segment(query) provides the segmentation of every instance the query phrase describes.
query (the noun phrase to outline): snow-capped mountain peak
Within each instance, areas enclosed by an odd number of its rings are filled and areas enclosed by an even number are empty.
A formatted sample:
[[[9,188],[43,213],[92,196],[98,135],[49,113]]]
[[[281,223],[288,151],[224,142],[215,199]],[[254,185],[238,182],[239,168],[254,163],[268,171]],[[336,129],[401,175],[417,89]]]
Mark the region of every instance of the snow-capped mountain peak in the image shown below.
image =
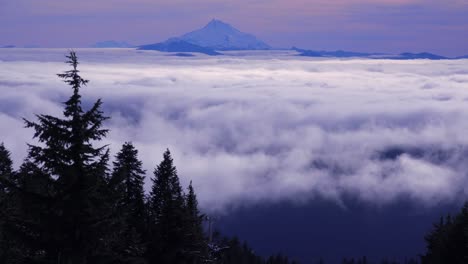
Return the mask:
[[[214,19],[201,29],[183,35],[180,38],[193,44],[218,50],[245,50],[252,49],[254,50],[269,49],[271,47],[251,34],[243,33],[232,26],[220,20]]]
[[[230,32],[234,32],[238,33],[241,32],[230,25],[220,20],[214,19],[212,19],[208,24],[203,27],[204,30],[209,30],[223,32],[225,33]]]

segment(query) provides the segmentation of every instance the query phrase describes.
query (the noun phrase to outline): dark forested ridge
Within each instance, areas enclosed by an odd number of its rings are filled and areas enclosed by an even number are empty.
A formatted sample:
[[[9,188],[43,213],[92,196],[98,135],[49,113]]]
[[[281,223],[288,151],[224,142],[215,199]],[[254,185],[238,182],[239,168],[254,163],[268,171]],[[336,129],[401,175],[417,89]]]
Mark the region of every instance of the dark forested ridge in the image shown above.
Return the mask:
[[[18,170],[14,170],[9,151],[0,143],[0,263],[47,263],[70,264],[103,263],[135,263],[190,264],[207,263],[240,264],[291,264],[296,262],[280,254],[264,258],[258,255],[245,243],[236,238],[225,238],[217,232],[205,232],[204,223],[208,218],[199,211],[196,193],[192,184],[182,187],[170,150],[164,152],[160,163],[156,165],[153,172],[151,191],[146,195],[143,187],[145,175],[137,150],[130,142],[125,142],[115,157],[111,167],[108,146],[99,144],[108,132],[103,126],[107,118],[101,109],[102,103],[99,99],[88,109],[83,109],[80,91],[89,82],[80,76],[76,54],[72,52],[67,56],[71,69],[59,75],[72,89],[72,96],[64,103],[63,117],[39,114],[35,121],[25,120],[26,127],[32,128],[39,145],[29,145],[28,155]],[[426,237],[427,251],[424,255],[400,263],[440,264],[444,263],[457,264],[468,263],[468,203],[458,215],[443,217]],[[343,259],[342,264],[399,263],[392,260],[373,262],[364,257]],[[316,263],[326,263],[319,259]]]

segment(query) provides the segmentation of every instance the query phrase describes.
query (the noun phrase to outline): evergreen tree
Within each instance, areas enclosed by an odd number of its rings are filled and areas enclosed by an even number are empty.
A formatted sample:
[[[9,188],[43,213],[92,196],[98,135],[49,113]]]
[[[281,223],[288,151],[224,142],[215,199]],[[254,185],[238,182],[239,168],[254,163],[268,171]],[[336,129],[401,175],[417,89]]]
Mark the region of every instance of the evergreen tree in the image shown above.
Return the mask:
[[[35,164],[28,159],[26,159],[18,171],[14,190],[12,188],[11,197],[16,207],[10,210],[9,229],[13,239],[20,245],[19,263],[46,263],[55,261],[56,247],[60,242],[59,236],[55,240],[52,235],[56,236],[58,232],[60,223],[57,217],[54,217],[55,209],[52,204],[56,203],[52,196],[55,192],[54,186],[51,177]]]
[[[107,134],[107,130],[102,128],[103,123],[106,119],[101,110],[102,101],[98,99],[88,111],[83,111],[81,101],[80,88],[89,82],[79,75],[77,55],[72,51],[67,57],[72,69],[62,74],[58,74],[72,89],[72,95],[64,104],[63,118],[46,115],[37,115],[38,122],[25,121],[26,126],[35,130],[34,136],[42,145],[29,145],[28,163],[25,168],[36,167],[32,170],[27,170],[22,174],[38,174],[29,178],[44,178],[45,189],[28,191],[23,188],[20,194],[25,198],[30,198],[34,196],[35,201],[44,211],[31,215],[21,224],[33,231],[34,237],[29,239],[42,247],[37,250],[44,259],[51,262],[72,264],[77,263],[83,264],[98,260],[102,261],[102,255],[106,253],[106,231],[112,221],[109,209],[107,178],[108,149],[104,146],[95,148],[91,142],[99,141]]]
[[[117,203],[127,211],[129,224],[138,227],[139,230],[143,230],[143,226],[142,219],[144,218],[145,210],[144,206],[145,206],[144,184],[145,172],[142,168],[142,163],[138,158],[138,151],[130,142],[124,143],[120,152],[116,156],[116,161],[113,163],[114,167],[110,182],[112,187],[116,190],[119,195]]]
[[[10,156],[10,152],[6,149],[3,143],[1,143],[0,146],[0,207],[3,208],[6,206],[7,195],[9,191],[10,187],[12,183],[13,171],[13,163]]]
[[[117,154],[111,179],[110,184],[113,189],[113,193],[115,208],[117,212],[116,218],[119,222],[117,227],[114,245],[115,251],[119,253],[116,260],[113,262],[120,263],[140,263],[144,262],[143,256],[145,250],[145,246],[142,239],[145,233],[145,221],[146,217],[145,210],[144,183],[144,175],[145,171],[142,168],[142,163],[138,158],[138,151],[131,143],[127,142],[122,146],[121,151]]]
[[[13,263],[20,260],[18,259],[19,249],[17,244],[16,244],[10,231],[9,225],[8,221],[12,211],[15,206],[14,201],[12,198],[12,194],[11,187],[13,179],[13,163],[10,156],[11,156],[10,152],[6,148],[2,142],[0,145],[0,263]]]
[[[11,156],[10,152],[7,150],[3,143],[1,143],[0,146],[0,177],[3,179],[10,179],[13,173],[13,163],[10,156]],[[4,183],[0,182],[0,192],[2,193],[7,191],[7,188]]]
[[[184,204],[184,198],[175,166],[169,150],[166,150],[163,156],[163,161],[158,165],[154,171],[153,185],[149,197],[150,225],[150,230],[149,245],[147,253],[148,259],[150,263],[187,263],[187,253],[185,249],[186,241],[186,227],[184,226],[186,218],[186,212]]]
[[[440,219],[439,223],[435,224],[432,231],[426,236],[427,251],[426,254],[421,257],[422,264],[440,264],[444,263],[459,264],[465,264],[468,260],[468,201],[459,213],[453,218],[449,216]]]
[[[207,250],[207,246],[203,231],[202,223],[203,219],[203,215],[200,214],[198,207],[198,203],[196,195],[191,181],[188,188],[188,192],[185,199],[186,203],[187,223],[185,224],[186,228],[185,235],[186,233],[186,238],[185,238],[187,242],[186,247],[187,254],[189,258],[189,263],[201,263],[207,259],[208,255]]]

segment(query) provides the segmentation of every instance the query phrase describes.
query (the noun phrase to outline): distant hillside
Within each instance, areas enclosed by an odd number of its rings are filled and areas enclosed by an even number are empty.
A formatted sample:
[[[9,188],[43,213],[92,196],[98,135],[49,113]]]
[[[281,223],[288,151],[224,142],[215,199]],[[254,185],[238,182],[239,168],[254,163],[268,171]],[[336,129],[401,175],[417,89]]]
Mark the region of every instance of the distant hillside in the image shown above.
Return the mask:
[[[421,53],[413,53],[405,52],[407,53],[402,53],[396,56],[390,56],[385,58],[394,59],[404,60],[423,59],[436,60],[449,59],[449,58],[442,56],[430,53],[425,52]]]
[[[361,58],[388,59],[402,60],[425,59],[434,60],[451,59],[446,57],[430,53],[425,52],[421,53],[411,53],[407,52],[396,55],[392,55],[380,53],[367,53],[344,51],[340,50],[336,51],[319,51],[307,50],[294,47],[292,49],[299,52],[299,56],[314,57],[323,57],[346,58],[354,58],[352,57]],[[463,58],[462,56],[458,58]]]
[[[292,49],[300,53],[299,55],[301,56],[312,57],[332,57],[341,58],[362,57],[368,57],[376,55],[380,55],[376,53],[367,53],[353,52],[340,50],[336,51],[319,51],[307,50],[294,47]]]

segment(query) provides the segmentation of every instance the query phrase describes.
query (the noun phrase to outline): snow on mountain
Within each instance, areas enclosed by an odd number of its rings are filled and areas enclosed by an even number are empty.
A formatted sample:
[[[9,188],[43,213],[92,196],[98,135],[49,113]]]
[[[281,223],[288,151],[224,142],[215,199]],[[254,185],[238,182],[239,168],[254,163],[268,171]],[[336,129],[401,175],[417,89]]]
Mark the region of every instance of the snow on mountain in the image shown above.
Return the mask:
[[[185,34],[179,37],[171,38],[163,42],[154,44],[140,46],[139,49],[144,50],[156,50],[166,52],[196,52],[211,55],[221,55],[216,50],[228,51],[229,50],[267,50],[271,47],[254,36],[240,31],[230,25],[219,20],[214,19],[201,29]]]
[[[214,19],[204,27],[198,30],[185,34],[179,38],[183,40],[199,46],[206,47],[216,50],[266,50],[271,48],[269,45],[250,34],[244,33],[235,28],[230,25],[219,20]]]

